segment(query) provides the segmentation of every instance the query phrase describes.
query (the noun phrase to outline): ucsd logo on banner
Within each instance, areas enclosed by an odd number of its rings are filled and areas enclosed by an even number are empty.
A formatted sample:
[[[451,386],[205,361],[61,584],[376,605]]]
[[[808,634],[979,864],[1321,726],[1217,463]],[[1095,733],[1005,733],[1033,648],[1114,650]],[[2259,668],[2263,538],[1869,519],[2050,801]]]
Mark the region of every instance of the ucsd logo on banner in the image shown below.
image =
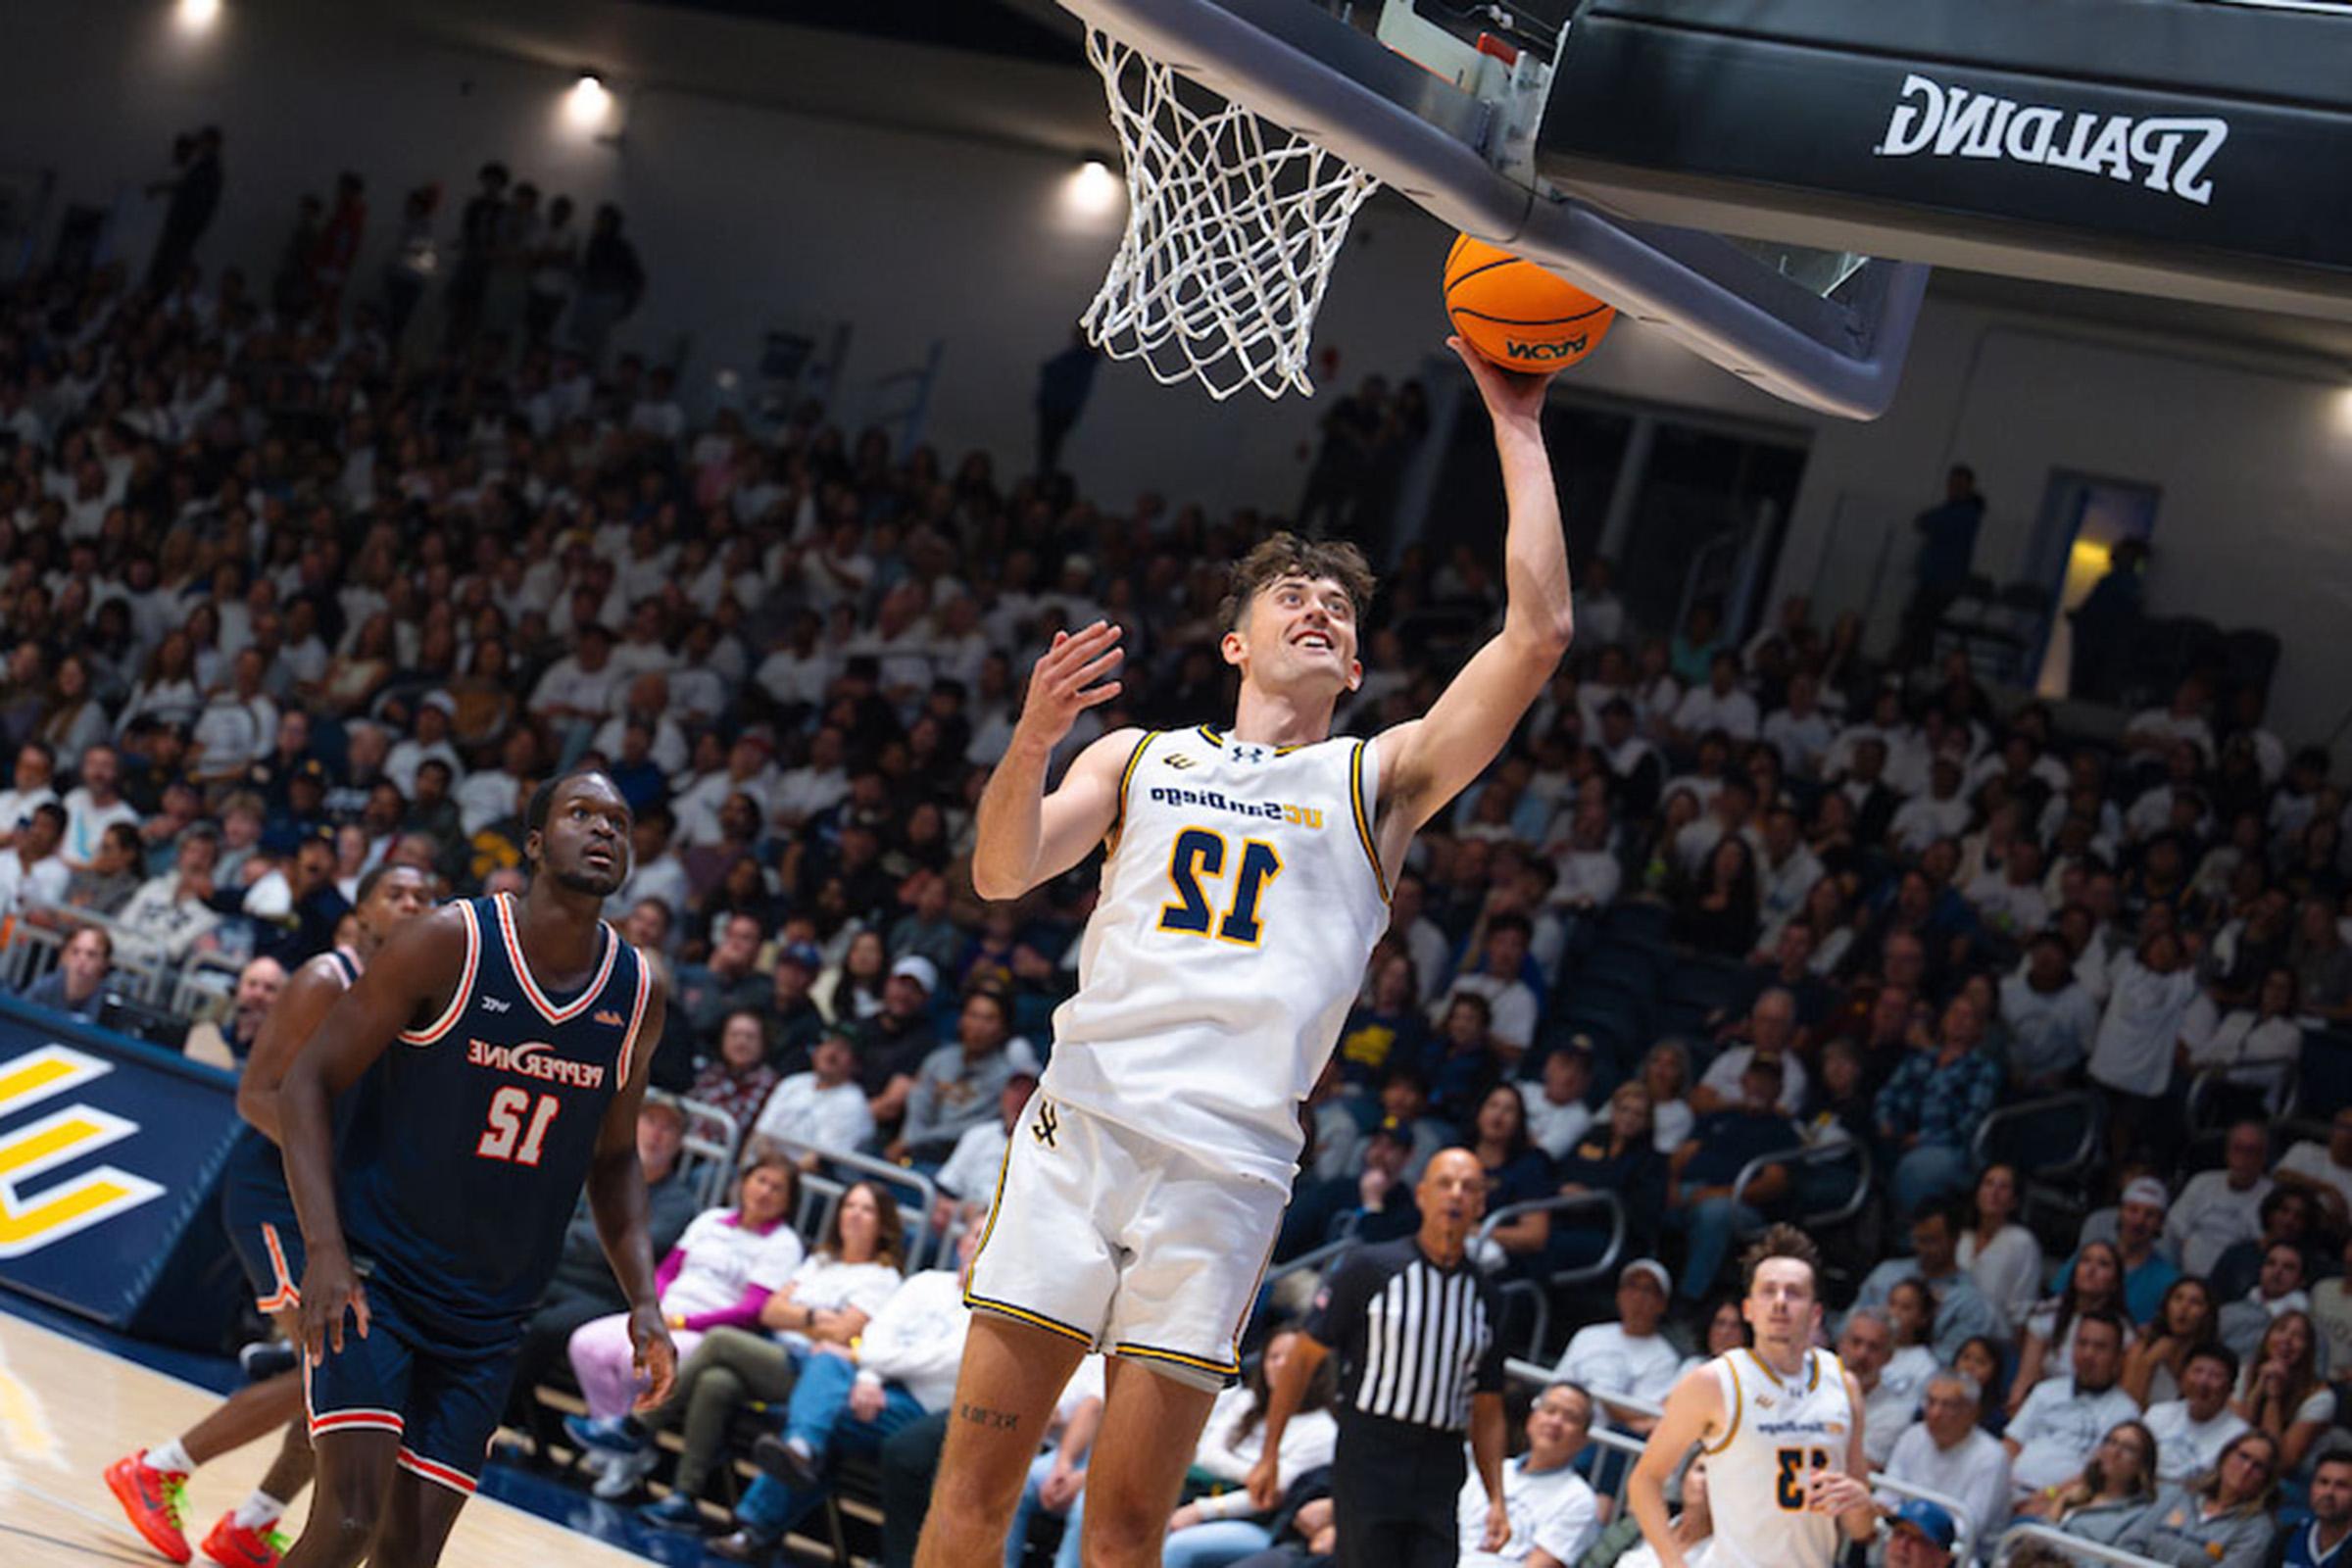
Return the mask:
[[[46,1174],[139,1134],[140,1122],[80,1101],[60,1102],[117,1070],[114,1063],[55,1042],[0,1062],[0,1259],[21,1258],[135,1210],[167,1193],[165,1185],[108,1162],[54,1181],[41,1181]]]

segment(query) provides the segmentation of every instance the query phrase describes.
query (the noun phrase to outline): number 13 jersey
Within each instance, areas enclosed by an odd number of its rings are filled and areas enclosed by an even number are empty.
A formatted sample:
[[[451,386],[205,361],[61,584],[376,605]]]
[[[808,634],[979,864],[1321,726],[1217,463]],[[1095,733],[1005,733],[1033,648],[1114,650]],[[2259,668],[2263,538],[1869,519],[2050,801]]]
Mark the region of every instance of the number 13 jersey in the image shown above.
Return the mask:
[[[1344,737],[1293,749],[1254,745],[1203,728],[1147,733],[1126,761],[1098,903],[1081,941],[1078,992],[1054,1012],[1054,1046],[1041,1088],[1064,1102],[1258,1179],[1288,1187],[1303,1142],[1298,1109],[1330,1055],[1374,946],[1388,927],[1387,888],[1373,836],[1377,757],[1369,742]]]
[[[1851,1407],[1841,1363],[1832,1352],[1814,1348],[1796,1378],[1783,1379],[1749,1349],[1735,1349],[1708,1363],[1718,1383],[1728,1430],[1705,1446],[1707,1491],[1715,1525],[1708,1560],[1712,1568],[1831,1568],[1839,1550],[1840,1529],[1835,1516],[1806,1510],[1806,1483],[1813,1470],[1845,1470],[1856,1413]]]

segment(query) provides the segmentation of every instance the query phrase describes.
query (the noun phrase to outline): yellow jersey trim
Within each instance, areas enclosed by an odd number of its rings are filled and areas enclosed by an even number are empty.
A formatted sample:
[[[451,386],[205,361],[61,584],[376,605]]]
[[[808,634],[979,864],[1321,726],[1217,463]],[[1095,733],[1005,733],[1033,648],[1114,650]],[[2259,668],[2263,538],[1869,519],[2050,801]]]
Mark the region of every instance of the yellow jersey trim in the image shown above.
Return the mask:
[[[1372,816],[1366,805],[1363,772],[1364,755],[1368,742],[1359,740],[1354,745],[1349,763],[1349,785],[1350,803],[1355,824],[1384,904],[1390,901],[1391,891],[1374,835]]]
[[[1722,1439],[1713,1445],[1701,1445],[1701,1451],[1710,1456],[1724,1451],[1739,1432],[1743,1413],[1743,1393],[1735,1352],[1726,1354],[1723,1359],[1730,1372],[1734,1393],[1734,1402],[1731,1420]]]
[[[973,1309],[989,1311],[1067,1338],[1092,1349],[1095,1343],[1093,1336],[1073,1326],[1012,1304],[976,1295],[967,1288],[962,1296],[966,1306]]]
[[[1240,1364],[1238,1359],[1222,1362],[1189,1354],[1126,1342],[1112,1345],[1108,1353],[1136,1358],[1159,1360],[1206,1371],[1230,1378],[1239,1375]]]
[[[1129,791],[1134,776],[1151,742],[1162,732],[1155,730],[1147,730],[1137,742],[1121,772],[1114,811],[1113,821],[1104,839],[1106,849],[1115,850],[1125,823]]]
[[[1227,743],[1226,739],[1206,724],[1196,726],[1199,733],[1213,746],[1221,751]],[[1300,745],[1290,745],[1273,748],[1274,754],[1280,758],[1304,748]]]

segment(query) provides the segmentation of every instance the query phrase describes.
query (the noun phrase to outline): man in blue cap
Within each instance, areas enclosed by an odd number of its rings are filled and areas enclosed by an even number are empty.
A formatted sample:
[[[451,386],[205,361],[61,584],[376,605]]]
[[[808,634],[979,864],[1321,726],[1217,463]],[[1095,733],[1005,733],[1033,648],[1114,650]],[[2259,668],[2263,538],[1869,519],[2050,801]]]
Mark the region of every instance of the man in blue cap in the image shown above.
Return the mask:
[[[1951,1514],[1939,1504],[1920,1498],[1907,1499],[1891,1516],[1891,1533],[1885,1555],[1886,1568],[1950,1568],[1958,1529]]]

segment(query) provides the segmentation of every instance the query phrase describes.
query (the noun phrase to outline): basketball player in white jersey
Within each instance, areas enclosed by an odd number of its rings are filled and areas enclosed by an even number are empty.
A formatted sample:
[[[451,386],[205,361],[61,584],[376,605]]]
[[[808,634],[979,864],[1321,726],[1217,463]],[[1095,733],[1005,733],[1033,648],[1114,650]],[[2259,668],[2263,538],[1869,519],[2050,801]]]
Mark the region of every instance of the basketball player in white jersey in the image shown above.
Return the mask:
[[[1864,1398],[1858,1383],[1832,1352],[1814,1347],[1821,1316],[1818,1253],[1810,1240],[1792,1226],[1775,1224],[1745,1257],[1746,1295],[1741,1311],[1752,1331],[1753,1348],[1733,1350],[1686,1373],[1671,1394],[1628,1484],[1629,1503],[1662,1568],[1686,1568],[1686,1558],[1671,1527],[1663,1489],[1694,1445],[1705,1452],[1714,1536],[1706,1548],[1706,1568],[1830,1568],[1840,1550],[1840,1535],[1866,1543],[1877,1529],[1863,1446]]]
[[[1108,1354],[1105,1418],[1090,1458],[1084,1550],[1090,1565],[1153,1563],[1213,1396],[1238,1370],[1238,1349],[1303,1144],[1299,1107],[1328,1057],[1372,948],[1388,926],[1388,883],[1415,833],[1498,755],[1569,646],[1572,602],[1563,530],[1540,419],[1548,379],[1496,369],[1456,341],[1493,420],[1508,502],[1505,620],[1422,716],[1363,741],[1331,735],[1335,704],[1363,678],[1356,651],[1372,576],[1354,546],[1276,535],[1238,565],[1220,649],[1242,679],[1231,726],[1108,733],[1085,749],[1048,795],[1047,759],[1083,710],[1117,696],[1118,627],[1102,623],[1057,635],[1033,671],[1018,728],[980,804],[973,880],[986,899],[1015,899],[1107,845],[1100,900],[1082,938],[1079,991],[1055,1014],[1053,1058],[1015,1130],[966,1293],[974,1311],[943,1460],[919,1553],[920,1568],[1001,1561],[1003,1538],[1057,1394],[1082,1356],[1098,1346]]]

